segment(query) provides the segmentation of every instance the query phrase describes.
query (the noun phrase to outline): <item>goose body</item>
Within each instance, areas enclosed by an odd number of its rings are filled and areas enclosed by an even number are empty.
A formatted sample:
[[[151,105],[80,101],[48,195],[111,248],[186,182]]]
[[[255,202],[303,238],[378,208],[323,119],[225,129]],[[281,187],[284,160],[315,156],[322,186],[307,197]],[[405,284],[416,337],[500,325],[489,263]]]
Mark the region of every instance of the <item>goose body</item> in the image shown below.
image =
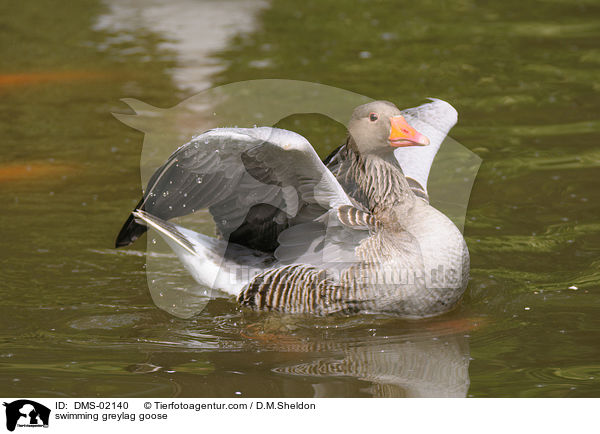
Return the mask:
[[[154,228],[162,235],[198,282],[236,296],[239,303],[256,309],[320,314],[362,312],[387,312],[407,317],[423,317],[439,314],[454,307],[466,288],[469,269],[468,251],[461,233],[447,217],[428,204],[426,187],[427,175],[406,179],[418,162],[418,157],[405,157],[407,169],[401,167],[393,147],[401,151],[425,149],[429,140],[406,123],[397,108],[390,103],[375,102],[357,108],[349,125],[349,140],[324,165],[306,139],[290,131],[264,127],[248,129],[226,128],[208,131],[177,150],[153,176],[142,200],[122,230],[119,239],[125,238],[141,224]],[[207,207],[215,220],[219,238],[214,238],[188,230],[166,220]],[[436,153],[433,149],[430,160],[424,163],[430,165]]]

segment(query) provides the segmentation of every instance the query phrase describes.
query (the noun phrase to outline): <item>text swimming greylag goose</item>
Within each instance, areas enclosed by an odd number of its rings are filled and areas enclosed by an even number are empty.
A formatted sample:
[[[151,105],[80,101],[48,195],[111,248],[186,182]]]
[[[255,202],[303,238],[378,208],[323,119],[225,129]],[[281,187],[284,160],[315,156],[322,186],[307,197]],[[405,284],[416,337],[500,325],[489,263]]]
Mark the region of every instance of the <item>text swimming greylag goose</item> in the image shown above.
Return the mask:
[[[469,266],[468,251],[462,235],[449,219],[416,195],[413,188],[426,194],[427,173],[409,184],[394,155],[394,148],[427,144],[427,138],[412,128],[392,103],[374,102],[356,108],[349,123],[349,140],[329,162],[332,172],[326,168],[305,138],[289,131],[266,127],[249,129],[225,128],[208,131],[177,150],[152,177],[145,195],[133,215],[139,222],[154,228],[163,236],[198,282],[237,296],[239,303],[259,309],[324,314],[338,312],[387,312],[409,317],[430,316],[452,309],[466,288]],[[253,211],[266,207],[274,213],[277,244],[274,253],[231,242],[231,236],[250,220]],[[208,207],[223,239],[212,238],[164,221],[165,208],[170,210],[168,218],[186,214]],[[425,165],[430,166],[437,149],[433,149]],[[264,214],[255,219],[260,226],[265,221]],[[418,160],[407,158],[408,167]],[[273,231],[273,224],[265,226]]]

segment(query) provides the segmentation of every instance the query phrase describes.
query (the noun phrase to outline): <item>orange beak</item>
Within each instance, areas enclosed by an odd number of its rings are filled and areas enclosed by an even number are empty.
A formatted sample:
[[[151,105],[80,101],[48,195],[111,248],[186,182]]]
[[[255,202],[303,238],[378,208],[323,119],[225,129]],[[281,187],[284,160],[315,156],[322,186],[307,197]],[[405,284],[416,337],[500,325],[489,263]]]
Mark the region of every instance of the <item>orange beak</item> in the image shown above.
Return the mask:
[[[422,134],[418,132],[407,123],[403,116],[396,116],[390,117],[391,130],[389,138],[390,145],[394,147],[421,146],[428,145],[430,142],[428,138]]]

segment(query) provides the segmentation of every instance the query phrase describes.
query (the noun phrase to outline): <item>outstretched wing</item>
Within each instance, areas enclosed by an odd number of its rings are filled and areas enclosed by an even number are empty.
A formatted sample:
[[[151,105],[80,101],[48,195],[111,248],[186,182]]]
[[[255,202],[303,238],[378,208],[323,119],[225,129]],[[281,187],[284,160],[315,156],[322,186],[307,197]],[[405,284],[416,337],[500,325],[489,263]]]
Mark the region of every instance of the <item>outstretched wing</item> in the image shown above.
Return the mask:
[[[276,240],[279,233],[288,226],[291,220],[307,214],[319,215],[338,207],[352,203],[332,174],[325,167],[312,147],[304,137],[290,131],[266,127],[248,129],[226,128],[211,130],[198,136],[174,152],[166,163],[153,174],[144,195],[137,208],[164,220],[186,215],[207,207],[215,221],[218,231],[225,238],[253,248],[249,240],[238,240],[244,237],[243,225],[254,219],[260,223],[251,227],[251,233],[245,234],[259,241],[265,239]],[[141,231],[131,217],[126,223],[117,239],[117,245],[127,245],[137,238],[136,231]]]

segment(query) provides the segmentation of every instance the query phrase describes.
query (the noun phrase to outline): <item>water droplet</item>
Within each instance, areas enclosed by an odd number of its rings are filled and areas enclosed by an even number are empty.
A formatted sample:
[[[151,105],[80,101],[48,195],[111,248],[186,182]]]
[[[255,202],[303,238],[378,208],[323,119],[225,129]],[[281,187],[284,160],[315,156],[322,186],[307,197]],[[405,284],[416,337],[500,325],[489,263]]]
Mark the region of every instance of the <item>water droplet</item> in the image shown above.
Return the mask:
[[[168,208],[168,209],[172,211],[173,209],[173,207],[169,205]]]
[[[184,193],[183,196],[183,197],[187,197],[188,195],[188,193]]]
[[[152,240],[152,244],[156,244],[157,242],[157,241],[154,237]]]

